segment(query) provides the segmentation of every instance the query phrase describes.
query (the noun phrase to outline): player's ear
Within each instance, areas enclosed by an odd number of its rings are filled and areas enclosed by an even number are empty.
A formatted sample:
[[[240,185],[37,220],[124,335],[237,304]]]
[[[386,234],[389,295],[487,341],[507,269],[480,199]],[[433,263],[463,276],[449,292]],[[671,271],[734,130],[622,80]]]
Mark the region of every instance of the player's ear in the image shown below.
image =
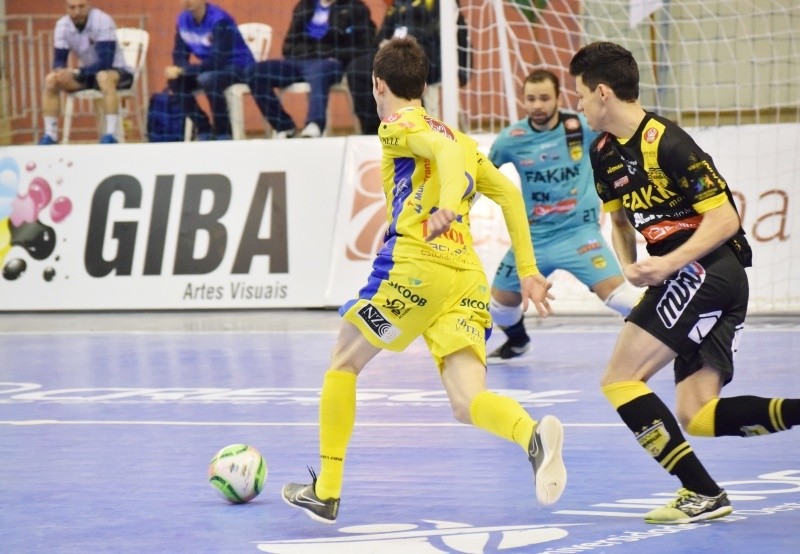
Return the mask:
[[[382,94],[386,91],[387,86],[385,82],[381,79],[377,77],[373,74],[373,85],[374,89],[377,93]]]
[[[613,94],[613,89],[602,83],[598,85],[597,89],[601,99],[604,102],[608,100]]]

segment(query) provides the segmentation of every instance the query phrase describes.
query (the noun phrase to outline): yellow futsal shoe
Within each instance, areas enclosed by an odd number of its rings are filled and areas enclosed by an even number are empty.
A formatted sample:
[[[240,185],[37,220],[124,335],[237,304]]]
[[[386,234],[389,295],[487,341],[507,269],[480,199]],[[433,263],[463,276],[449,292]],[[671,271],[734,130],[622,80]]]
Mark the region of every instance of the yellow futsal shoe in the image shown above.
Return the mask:
[[[733,512],[732,507],[724,489],[717,496],[706,496],[695,493],[685,488],[677,490],[678,497],[670,502],[665,506],[648,512],[644,518],[646,523],[661,524],[684,524],[693,522],[721,518]]]

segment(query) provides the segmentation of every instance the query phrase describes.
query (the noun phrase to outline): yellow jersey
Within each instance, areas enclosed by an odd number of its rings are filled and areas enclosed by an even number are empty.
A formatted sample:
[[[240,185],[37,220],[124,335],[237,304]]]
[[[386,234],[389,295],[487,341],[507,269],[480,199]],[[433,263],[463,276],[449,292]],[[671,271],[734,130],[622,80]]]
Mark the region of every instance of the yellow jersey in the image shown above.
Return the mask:
[[[388,229],[379,255],[395,259],[404,257],[430,261],[456,268],[484,269],[474,249],[469,220],[469,212],[479,193],[494,201],[501,207],[510,236],[520,278],[538,273],[521,191],[477,149],[477,143],[466,135],[427,115],[424,108],[411,106],[400,110],[382,121],[379,130],[379,137],[382,144],[382,177],[387,206]],[[430,242],[426,241],[428,216],[440,209],[450,209],[457,215],[449,230]]]

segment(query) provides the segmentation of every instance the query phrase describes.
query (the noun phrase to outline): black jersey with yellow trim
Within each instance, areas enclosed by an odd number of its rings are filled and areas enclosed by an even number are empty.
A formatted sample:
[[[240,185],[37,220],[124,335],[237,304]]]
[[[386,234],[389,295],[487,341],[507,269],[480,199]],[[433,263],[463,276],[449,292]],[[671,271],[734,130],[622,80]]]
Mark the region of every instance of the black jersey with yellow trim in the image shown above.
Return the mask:
[[[734,199],[728,186],[717,170],[710,155],[700,148],[687,132],[669,120],[654,113],[647,113],[633,136],[624,142],[607,133],[602,134],[591,144],[590,157],[595,177],[596,190],[607,211],[623,208],[635,229],[646,239],[648,252],[652,255],[664,255],[684,243],[694,232],[702,219],[702,213],[728,202],[735,206]],[[741,227],[736,236],[740,248],[748,247]]]

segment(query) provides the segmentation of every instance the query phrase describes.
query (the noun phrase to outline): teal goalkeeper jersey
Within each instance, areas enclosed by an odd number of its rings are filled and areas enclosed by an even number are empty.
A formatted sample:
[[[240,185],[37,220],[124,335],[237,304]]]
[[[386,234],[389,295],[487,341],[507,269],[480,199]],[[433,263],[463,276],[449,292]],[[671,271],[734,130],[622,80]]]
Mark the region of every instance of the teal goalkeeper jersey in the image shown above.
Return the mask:
[[[588,224],[598,226],[600,207],[594,188],[594,180],[589,155],[589,147],[598,134],[590,129],[584,115],[561,111],[558,125],[550,131],[537,131],[532,128],[527,118],[513,124],[501,131],[490,149],[489,157],[496,167],[511,162],[518,172],[533,239],[546,240],[561,234],[565,230]]]
[[[384,245],[377,255],[395,258],[404,257],[431,261],[452,267],[484,270],[474,248],[469,225],[469,211],[479,192],[500,205],[507,224],[517,259],[518,272],[522,278],[537,273],[533,251],[520,192],[478,149],[474,140],[432,118],[420,107],[407,107],[384,119],[378,129],[382,147],[382,176],[387,205],[388,226]],[[432,241],[426,242],[428,216],[445,207],[458,214],[449,231]]]

